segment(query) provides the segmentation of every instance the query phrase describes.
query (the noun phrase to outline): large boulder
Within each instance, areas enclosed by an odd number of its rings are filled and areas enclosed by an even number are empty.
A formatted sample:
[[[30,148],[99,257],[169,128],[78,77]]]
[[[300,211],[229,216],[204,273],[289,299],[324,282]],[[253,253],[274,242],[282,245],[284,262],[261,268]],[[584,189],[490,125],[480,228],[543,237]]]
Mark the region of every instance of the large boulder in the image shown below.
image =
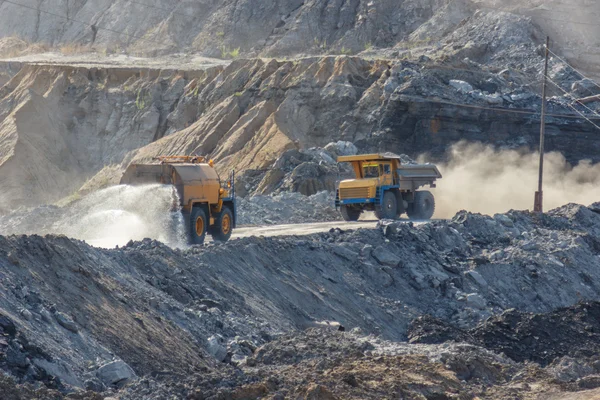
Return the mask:
[[[97,371],[97,376],[104,384],[108,385],[112,385],[130,380],[131,378],[135,377],[135,373],[131,367],[128,364],[121,360],[117,360],[104,365],[100,367]]]
[[[583,97],[592,96],[600,94],[600,87],[591,79],[586,78],[581,80],[573,82],[571,86],[571,91],[575,96],[579,97]]]
[[[352,143],[347,141],[339,141],[330,143],[323,148],[330,153],[335,156],[349,156],[358,154],[358,150],[356,146]]]
[[[221,343],[221,338],[215,336],[211,336],[207,341],[207,349],[208,353],[215,357],[219,362],[224,361],[227,355],[227,350]]]

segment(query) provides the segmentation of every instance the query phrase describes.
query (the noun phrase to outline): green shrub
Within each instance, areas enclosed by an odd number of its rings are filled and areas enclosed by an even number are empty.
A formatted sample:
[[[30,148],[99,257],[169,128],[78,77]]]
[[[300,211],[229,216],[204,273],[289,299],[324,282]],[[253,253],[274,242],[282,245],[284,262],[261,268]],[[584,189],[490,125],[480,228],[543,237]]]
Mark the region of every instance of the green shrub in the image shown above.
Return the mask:
[[[224,59],[235,59],[239,56],[240,52],[240,48],[231,49],[227,46],[223,45],[220,48],[221,54],[221,58]]]

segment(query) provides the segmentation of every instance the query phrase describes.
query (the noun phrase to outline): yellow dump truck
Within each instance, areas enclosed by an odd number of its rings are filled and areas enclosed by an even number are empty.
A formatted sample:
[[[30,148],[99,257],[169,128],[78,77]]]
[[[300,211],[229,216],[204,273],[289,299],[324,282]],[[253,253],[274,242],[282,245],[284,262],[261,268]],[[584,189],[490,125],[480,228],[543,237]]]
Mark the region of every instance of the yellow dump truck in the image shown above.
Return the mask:
[[[433,194],[428,191],[417,190],[424,186],[435,187],[435,181],[443,177],[435,165],[429,164],[403,164],[399,156],[389,153],[338,157],[338,162],[348,162],[352,164],[356,179],[342,180],[338,185],[335,203],[345,221],[357,221],[363,211],[374,211],[378,219],[396,219],[405,213],[413,220],[428,220],[433,216],[435,209],[435,200]]]
[[[231,173],[228,180],[222,182],[214,166],[212,160],[208,161],[203,157],[173,156],[170,157],[158,157],[156,163],[142,164],[131,164],[124,173],[120,183],[130,185],[151,184],[155,183],[175,186],[181,204],[176,205],[182,212],[190,244],[202,244],[208,232],[216,241],[228,241],[236,224],[235,172]]]

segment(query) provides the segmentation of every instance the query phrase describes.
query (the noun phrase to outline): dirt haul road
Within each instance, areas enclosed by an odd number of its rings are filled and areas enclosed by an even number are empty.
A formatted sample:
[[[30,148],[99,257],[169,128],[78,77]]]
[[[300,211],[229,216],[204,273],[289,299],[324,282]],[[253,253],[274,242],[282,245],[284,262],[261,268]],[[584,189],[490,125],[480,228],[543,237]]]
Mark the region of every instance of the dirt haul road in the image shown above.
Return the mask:
[[[169,212],[176,195],[170,186],[149,185],[135,187],[115,186],[92,193],[63,207],[53,206],[42,206],[27,211],[19,210],[6,215],[0,215],[0,231],[5,235],[20,234],[33,235],[60,234],[72,238],[82,240],[95,247],[104,248],[112,248],[125,245],[130,241],[139,241],[145,238],[155,239],[174,248],[188,248],[187,244],[184,224],[180,214]],[[376,228],[377,221],[372,213],[365,214],[362,220],[355,223],[347,223],[340,220],[341,216],[328,197],[313,196],[311,199],[301,195],[278,197],[263,196],[243,200],[238,207],[239,228],[234,231],[233,238],[303,235],[326,232],[336,228],[347,230],[362,228]],[[147,206],[140,208],[141,201]]]
[[[355,230],[361,228],[372,229],[376,227],[379,221],[375,219],[367,219],[356,222],[346,222],[342,221],[296,224],[288,224],[261,226],[243,226],[234,231],[233,238],[242,238],[254,236],[262,236],[266,237],[300,235],[308,235],[316,233],[325,232],[338,228],[344,230]],[[402,219],[400,222],[408,223],[411,221]],[[419,225],[427,222],[422,221],[414,223]]]

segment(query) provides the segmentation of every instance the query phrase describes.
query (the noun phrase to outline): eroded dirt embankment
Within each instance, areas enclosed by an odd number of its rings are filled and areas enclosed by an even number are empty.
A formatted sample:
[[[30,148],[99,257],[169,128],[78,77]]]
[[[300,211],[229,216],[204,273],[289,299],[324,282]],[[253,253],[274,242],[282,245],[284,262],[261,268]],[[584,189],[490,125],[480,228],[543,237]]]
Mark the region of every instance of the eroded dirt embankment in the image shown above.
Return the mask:
[[[419,61],[377,60],[343,56],[327,56],[285,61],[256,59],[236,60],[225,66],[203,66],[197,70],[183,70],[122,67],[104,68],[23,64],[0,91],[0,182],[3,188],[1,202],[4,209],[51,203],[78,190],[89,191],[118,182],[123,168],[133,161],[147,161],[158,155],[181,154],[203,154],[215,159],[220,172],[227,173],[234,169],[257,182],[253,189],[270,192],[282,186],[311,194],[331,186],[331,171],[305,161],[300,153],[286,156],[281,164],[275,163],[288,151],[322,147],[341,140],[353,143],[359,152],[391,151],[414,156],[424,152],[431,155],[430,159],[443,158],[449,146],[462,140],[489,143],[499,147],[534,149],[538,138],[534,113],[540,102],[525,71],[501,72],[499,67],[466,66],[452,69],[426,57]],[[548,120],[547,149],[561,151],[569,162],[575,163],[582,159],[597,160],[600,153],[595,136],[581,134],[594,128],[583,120],[555,117]],[[553,100],[548,108],[555,113],[572,113],[566,97]],[[519,43],[501,42],[504,58],[521,57]],[[455,79],[467,79],[472,90],[465,93],[448,83]],[[533,114],[498,112],[489,107],[531,109]],[[558,72],[556,76],[568,85],[582,78]],[[528,53],[527,64],[534,68],[541,60],[536,53]],[[515,17],[511,24],[520,26],[521,20]],[[297,174],[302,182],[284,182],[296,179]]]

